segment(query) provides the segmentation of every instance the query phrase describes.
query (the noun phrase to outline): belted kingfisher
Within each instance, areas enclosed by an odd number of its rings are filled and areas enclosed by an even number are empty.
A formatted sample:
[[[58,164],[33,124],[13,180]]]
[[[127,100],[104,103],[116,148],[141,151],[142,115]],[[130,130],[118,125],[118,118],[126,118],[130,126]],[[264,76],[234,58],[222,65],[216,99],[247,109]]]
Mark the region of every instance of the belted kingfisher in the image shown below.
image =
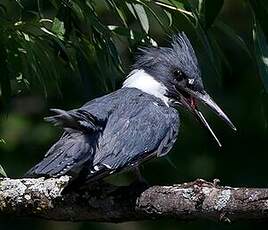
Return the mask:
[[[211,133],[219,145],[221,144],[198,108],[197,101],[207,105],[233,129],[237,130],[225,114],[206,92],[203,85],[200,71],[195,53],[185,33],[181,32],[174,36],[169,47],[159,47],[141,48],[131,71],[124,82],[123,87],[116,91],[88,102],[80,108],[67,111],[56,109],[51,109],[56,115],[45,118],[45,120],[63,128],[64,132],[60,139],[49,149],[43,160],[25,174],[29,177],[37,177],[41,176],[52,177],[58,177],[62,175],[71,175],[74,179],[83,177],[87,181],[95,181],[117,172],[127,169],[136,168],[142,163],[151,159],[164,156],[170,151],[176,140],[179,131],[180,121],[178,107],[184,107],[197,117]]]

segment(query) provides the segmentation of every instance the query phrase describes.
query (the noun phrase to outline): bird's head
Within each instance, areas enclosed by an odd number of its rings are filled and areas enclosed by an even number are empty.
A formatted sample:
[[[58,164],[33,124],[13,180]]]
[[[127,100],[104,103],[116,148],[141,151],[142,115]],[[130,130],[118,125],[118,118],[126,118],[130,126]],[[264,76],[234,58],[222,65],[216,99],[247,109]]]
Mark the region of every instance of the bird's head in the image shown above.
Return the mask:
[[[167,105],[175,107],[180,106],[184,107],[196,116],[210,132],[221,147],[221,144],[198,108],[198,104],[197,102],[206,104],[210,108],[233,129],[236,130],[236,128],[227,116],[208,94],[205,90],[202,82],[200,69],[198,63],[195,53],[191,44],[184,32],[181,32],[173,37],[170,47],[159,47],[141,48],[129,77],[125,82],[126,87],[132,84],[140,85],[140,89],[146,92],[148,92],[165,100],[166,98]]]

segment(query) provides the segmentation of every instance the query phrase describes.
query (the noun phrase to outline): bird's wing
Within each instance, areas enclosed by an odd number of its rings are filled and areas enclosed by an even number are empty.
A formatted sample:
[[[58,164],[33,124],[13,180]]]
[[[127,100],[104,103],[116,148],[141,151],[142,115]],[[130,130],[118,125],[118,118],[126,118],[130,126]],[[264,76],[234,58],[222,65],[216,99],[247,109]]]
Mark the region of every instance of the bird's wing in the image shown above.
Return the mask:
[[[93,156],[95,153],[96,141],[105,124],[105,120],[108,115],[108,106],[104,107],[105,100],[102,98],[98,98],[98,99],[88,103],[84,106],[78,109],[67,111],[56,109],[51,110],[56,113],[56,115],[45,118],[45,120],[63,128],[65,131],[61,138],[53,145],[45,155],[44,159],[27,172],[25,176],[29,177],[50,176],[57,177],[66,174],[75,176],[78,175],[83,168],[83,164],[87,162],[92,162]]]
[[[92,162],[96,147],[96,143],[100,134],[105,126],[109,115],[114,108],[118,103],[120,98],[125,98],[124,95],[133,92],[126,90],[119,90],[112,93],[90,101],[80,108],[68,111],[56,109],[51,110],[56,113],[56,115],[45,118],[45,120],[63,128],[65,131],[61,138],[49,149],[43,160],[27,172],[25,176],[30,177],[47,176],[51,177],[52,176],[57,177],[65,174],[77,176],[81,171],[85,169],[84,165],[92,165]]]
[[[99,139],[98,148],[94,157],[93,166],[91,173],[88,178],[93,180],[113,172],[121,170],[122,168],[135,167],[145,160],[154,156],[163,156],[170,150],[174,143],[178,133],[179,119],[178,114],[174,109],[155,103],[146,103],[146,100],[141,99],[140,102],[130,102],[127,106],[122,104],[120,109],[119,107],[117,113],[110,116],[102,135]]]

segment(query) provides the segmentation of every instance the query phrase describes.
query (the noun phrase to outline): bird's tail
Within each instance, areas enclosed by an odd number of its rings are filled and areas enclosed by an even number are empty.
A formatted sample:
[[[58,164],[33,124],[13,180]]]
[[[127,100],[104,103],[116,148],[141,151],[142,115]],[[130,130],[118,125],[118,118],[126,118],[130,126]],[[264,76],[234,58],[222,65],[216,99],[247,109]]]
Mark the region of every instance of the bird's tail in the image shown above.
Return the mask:
[[[82,165],[91,160],[94,152],[89,135],[87,135],[82,132],[75,132],[69,133],[65,132],[59,141],[54,144],[49,150],[42,161],[29,170],[25,175],[27,177],[42,177],[40,176],[49,177],[58,177],[65,174],[73,176],[77,176],[80,172],[83,167]]]
[[[83,167],[82,165],[86,162],[92,160],[95,150],[97,137],[99,128],[96,124],[97,124],[95,117],[88,112],[82,109],[67,111],[62,110],[58,109],[51,109],[56,115],[44,118],[46,121],[50,122],[56,126],[61,126],[65,131],[61,138],[51,147],[45,156],[44,159],[28,171],[25,176],[28,177],[38,177],[42,176],[49,177],[57,177],[66,174],[76,176],[74,175],[79,174]]]

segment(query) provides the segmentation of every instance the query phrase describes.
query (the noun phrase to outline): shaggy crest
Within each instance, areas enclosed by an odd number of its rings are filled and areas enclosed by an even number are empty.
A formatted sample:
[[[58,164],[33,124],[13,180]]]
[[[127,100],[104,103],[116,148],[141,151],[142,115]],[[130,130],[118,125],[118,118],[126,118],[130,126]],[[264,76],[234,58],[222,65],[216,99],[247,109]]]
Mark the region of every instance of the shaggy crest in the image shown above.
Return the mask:
[[[164,83],[168,88],[172,84],[175,77],[174,72],[181,71],[185,77],[185,78],[190,79],[193,83],[192,87],[198,89],[202,90],[203,86],[201,75],[196,56],[193,48],[189,40],[183,31],[173,36],[172,41],[170,47],[158,47],[140,48],[133,69],[142,69],[151,75],[157,80]]]

